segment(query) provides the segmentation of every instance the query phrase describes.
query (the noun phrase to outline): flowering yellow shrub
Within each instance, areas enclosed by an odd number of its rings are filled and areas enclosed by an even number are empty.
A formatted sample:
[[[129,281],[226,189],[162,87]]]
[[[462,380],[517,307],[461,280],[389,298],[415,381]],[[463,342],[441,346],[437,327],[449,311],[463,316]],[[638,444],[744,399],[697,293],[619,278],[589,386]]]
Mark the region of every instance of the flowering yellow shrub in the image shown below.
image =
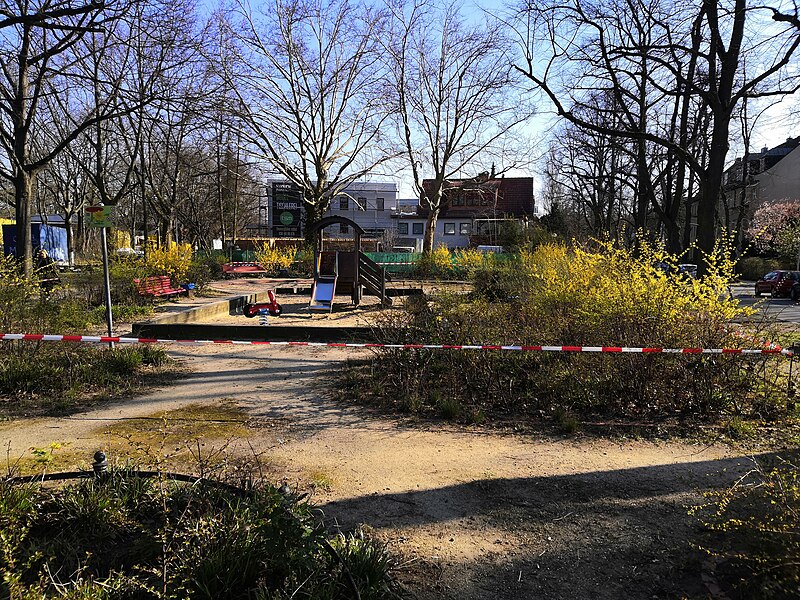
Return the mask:
[[[148,250],[146,261],[146,269],[149,274],[154,275],[168,275],[174,284],[186,283],[186,277],[192,262],[193,250],[190,244],[174,244],[168,248],[164,247],[159,248],[153,247]]]
[[[452,260],[453,265],[459,272],[463,272],[470,274],[481,268],[491,267],[495,261],[495,254],[480,252],[472,247],[471,249],[458,250],[453,253]]]
[[[434,269],[438,271],[445,271],[450,269],[452,265],[451,252],[445,245],[439,245],[431,252],[431,264]]]
[[[443,245],[439,245],[430,253],[423,254],[416,264],[416,271],[423,276],[427,276],[446,277],[452,275],[453,265],[451,253],[449,249]]]
[[[729,260],[727,249],[720,245],[709,258],[707,275],[696,279],[676,273],[680,257],[669,256],[661,249],[642,244],[636,254],[603,241],[593,250],[542,244],[534,252],[521,254],[522,272],[519,291],[524,299],[522,310],[529,318],[548,325],[547,329],[561,337],[567,332],[577,341],[592,343],[663,344],[694,336],[697,343],[705,332],[719,334],[721,324],[752,312],[727,295],[728,282],[733,278],[733,261]]]
[[[263,244],[255,250],[255,260],[260,264],[268,271],[273,272],[277,272],[282,269],[289,269],[293,263],[297,250],[293,247],[283,247],[285,248],[270,247],[268,243]]]

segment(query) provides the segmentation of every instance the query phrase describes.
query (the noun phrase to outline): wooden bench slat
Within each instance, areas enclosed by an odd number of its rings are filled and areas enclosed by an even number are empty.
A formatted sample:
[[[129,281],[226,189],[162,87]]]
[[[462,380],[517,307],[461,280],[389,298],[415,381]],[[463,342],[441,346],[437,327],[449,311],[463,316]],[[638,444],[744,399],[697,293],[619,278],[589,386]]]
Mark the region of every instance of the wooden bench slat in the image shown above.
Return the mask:
[[[180,288],[174,288],[168,276],[150,276],[143,279],[134,279],[134,283],[138,294],[144,296],[152,296],[156,297],[171,296],[183,293],[187,290]]]

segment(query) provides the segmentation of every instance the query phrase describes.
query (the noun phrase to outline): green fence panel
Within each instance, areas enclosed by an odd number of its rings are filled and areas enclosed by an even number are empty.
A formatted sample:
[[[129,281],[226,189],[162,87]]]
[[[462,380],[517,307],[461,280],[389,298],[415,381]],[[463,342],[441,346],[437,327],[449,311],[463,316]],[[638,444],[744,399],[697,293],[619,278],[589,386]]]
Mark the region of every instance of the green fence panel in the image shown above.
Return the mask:
[[[423,254],[419,253],[403,253],[381,252],[366,252],[366,256],[385,269],[389,273],[408,273],[413,272],[417,263]]]

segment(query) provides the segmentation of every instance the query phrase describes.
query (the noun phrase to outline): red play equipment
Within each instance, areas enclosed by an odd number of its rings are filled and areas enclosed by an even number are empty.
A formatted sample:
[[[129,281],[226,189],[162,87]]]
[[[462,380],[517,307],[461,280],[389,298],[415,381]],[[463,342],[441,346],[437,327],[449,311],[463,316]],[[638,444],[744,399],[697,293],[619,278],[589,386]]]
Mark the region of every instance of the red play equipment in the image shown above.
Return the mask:
[[[259,302],[245,305],[243,308],[243,313],[246,317],[251,318],[260,314],[262,310],[267,310],[270,316],[280,316],[282,309],[281,305],[277,301],[275,295],[272,290],[268,290],[269,302]]]

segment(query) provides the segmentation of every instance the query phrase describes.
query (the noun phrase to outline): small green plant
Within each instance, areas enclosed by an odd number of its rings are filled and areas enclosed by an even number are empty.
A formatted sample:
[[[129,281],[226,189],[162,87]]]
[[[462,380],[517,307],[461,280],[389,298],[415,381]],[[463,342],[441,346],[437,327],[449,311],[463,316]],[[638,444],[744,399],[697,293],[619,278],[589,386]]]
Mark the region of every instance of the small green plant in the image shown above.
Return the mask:
[[[433,396],[433,403],[440,415],[445,419],[456,419],[462,414],[463,408],[458,399],[448,396],[444,396],[437,390],[435,390]]]
[[[31,452],[35,458],[36,462],[41,465],[48,465],[53,461],[54,453],[62,448],[62,444],[55,442],[51,442],[47,448],[33,448]]]
[[[755,434],[757,430],[757,426],[752,422],[745,420],[738,416],[734,416],[724,425],[724,431],[731,439],[738,440],[752,438]]]
[[[333,478],[325,472],[317,470],[310,473],[309,476],[313,487],[319,489],[326,491],[330,491],[332,489],[334,482]]]
[[[359,534],[327,538],[323,528],[318,527],[308,505],[268,485],[250,484],[247,489],[237,489],[223,482],[201,480],[191,484],[172,481],[162,475],[144,480],[126,466],[99,478],[92,477],[57,488],[17,485],[0,480],[0,597],[23,598],[63,597],[70,598],[137,598],[143,600],[170,598],[303,598],[334,599],[358,597],[375,600],[395,597],[396,586],[391,576],[392,561],[385,547]],[[60,575],[54,587],[52,573]]]
[[[561,408],[555,410],[554,421],[561,432],[567,435],[572,435],[578,432],[580,427],[578,419],[568,411]]]
[[[716,574],[725,589],[740,598],[771,599],[795,597],[800,585],[800,538],[798,530],[800,510],[800,471],[794,462],[778,459],[773,465],[758,463],[729,489],[706,493],[707,503],[691,511],[709,532],[699,544],[701,550],[721,560]]]

